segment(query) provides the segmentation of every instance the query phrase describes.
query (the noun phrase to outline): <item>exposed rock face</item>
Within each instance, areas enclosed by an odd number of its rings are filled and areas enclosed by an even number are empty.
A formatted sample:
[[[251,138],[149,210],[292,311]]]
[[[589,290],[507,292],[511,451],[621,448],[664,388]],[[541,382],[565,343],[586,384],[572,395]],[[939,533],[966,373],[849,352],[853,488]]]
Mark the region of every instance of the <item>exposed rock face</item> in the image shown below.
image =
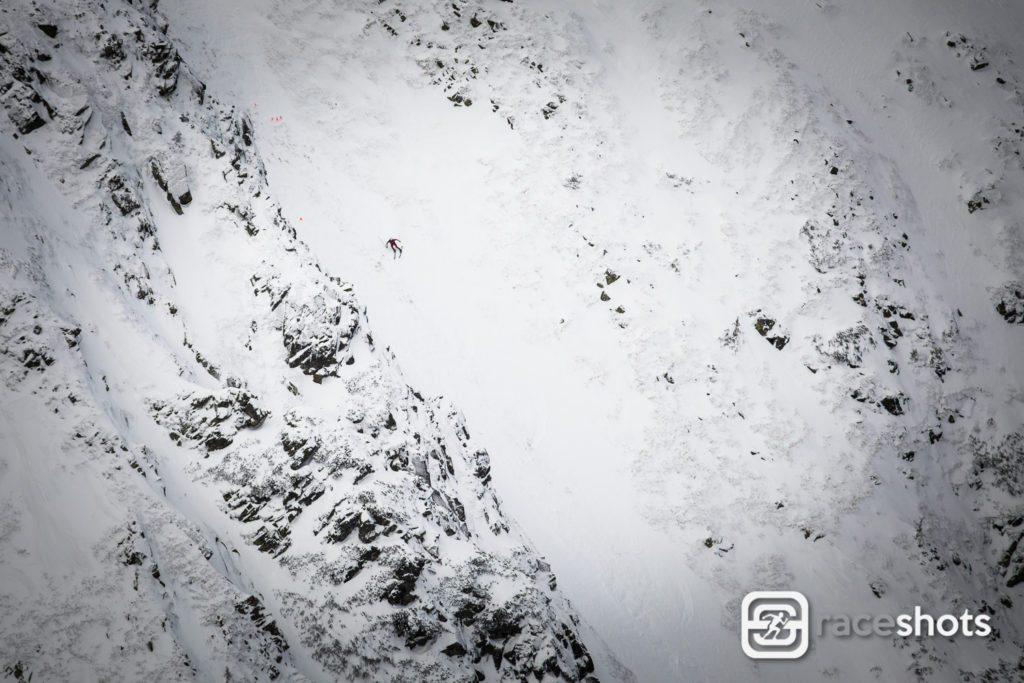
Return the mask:
[[[181,445],[183,439],[200,443],[207,451],[220,450],[230,445],[239,430],[259,428],[269,413],[256,405],[254,396],[248,392],[232,388],[228,388],[215,394],[182,396],[174,407],[158,402],[152,403],[151,407],[158,422],[168,428],[171,439]]]
[[[1024,283],[1015,282],[1006,284],[995,293],[995,309],[1009,324],[1024,324]]]
[[[210,96],[169,39],[155,3],[80,1],[54,4],[45,17],[28,2],[5,8],[5,21],[39,26],[31,35],[0,34],[0,101],[30,161],[0,154],[5,169],[31,163],[61,183],[51,196],[68,197],[91,238],[75,251],[98,270],[96,292],[65,292],[47,279],[61,261],[46,250],[0,258],[0,370],[7,389],[45,410],[68,463],[93,463],[104,472],[82,471],[82,481],[115,508],[96,519],[97,537],[75,547],[97,570],[64,566],[75,587],[100,586],[102,602],[85,590],[72,606],[59,594],[0,595],[3,613],[0,662],[22,678],[70,679],[76,671],[103,678],[452,681],[593,680],[594,665],[580,634],[578,618],[558,591],[549,567],[504,516],[491,485],[488,452],[471,440],[461,415],[443,398],[424,398],[406,385],[392,355],[377,348],[351,286],[324,272],[272,200],[249,118]],[[189,282],[212,300],[225,288],[235,293],[211,332],[208,312],[180,292]],[[68,650],[96,618],[107,622],[111,646]],[[57,250],[74,232],[29,225]],[[104,362],[105,345],[117,340],[124,362]],[[76,306],[74,296],[106,297],[98,308]],[[67,624],[59,637],[43,626],[58,618]],[[65,320],[53,312],[59,306],[81,320]],[[190,272],[190,260],[217,265]],[[33,192],[26,181],[12,194]],[[205,221],[187,222],[198,211]]]
[[[759,311],[755,315],[757,316],[753,324],[755,330],[778,350],[783,350],[788,343],[790,339],[789,335],[781,332],[776,320],[763,314]]]
[[[177,513],[142,483],[160,477],[147,465],[148,447],[132,446],[116,433],[97,406],[79,344],[81,331],[56,315],[45,300],[11,282],[8,272],[0,283],[0,345],[5,388],[32,418],[29,429],[47,431],[63,441],[61,450],[33,452],[19,450],[19,439],[0,455],[0,470],[30,477],[35,466],[46,479],[58,479],[60,470],[72,464],[76,469],[62,501],[45,488],[21,497],[6,489],[0,515],[5,562],[0,621],[4,634],[0,655],[5,674],[15,680],[66,680],[83,671],[100,678],[117,679],[125,677],[200,679],[227,672],[248,680],[276,680],[284,670],[294,670],[287,656],[288,645],[259,596],[239,590],[219,571],[217,558],[222,548],[210,543],[194,522]],[[33,591],[11,592],[6,572],[32,567],[31,552],[6,553],[30,543],[39,530],[32,505],[42,502],[59,519],[63,505],[82,517],[65,519],[65,540],[47,539],[53,553],[89,540],[96,541],[81,563],[36,568],[41,576]],[[186,622],[205,640],[202,656],[174,632]],[[0,433],[11,435],[16,412],[7,404],[0,416]],[[103,640],[94,640],[96,622],[103,625]]]
[[[835,362],[844,364],[852,368],[857,368],[861,366],[866,351],[876,344],[867,327],[861,324],[836,333],[825,345],[818,347],[819,352],[832,358]]]
[[[8,0],[0,4],[0,211],[14,228],[0,233],[0,430],[0,586],[25,585],[22,594],[0,589],[0,669],[15,679],[509,681],[593,678],[585,628],[559,593],[551,569],[503,514],[491,482],[490,456],[449,402],[417,394],[371,329],[355,289],[323,268],[276,203],[261,160],[261,127],[202,83],[151,0]],[[603,30],[580,3],[559,14],[556,3],[274,2],[283,45],[334,19],[352,29],[351,39],[319,44],[328,65],[372,46],[372,61],[408,60],[404,76],[455,116],[497,116],[502,133],[547,158],[519,175],[549,179],[545,188],[512,182],[473,198],[494,211],[520,192],[571,196],[525,212],[543,231],[519,223],[495,242],[532,265],[539,258],[580,282],[579,300],[608,314],[610,330],[574,314],[572,285],[553,308],[562,345],[607,349],[576,362],[612,409],[594,404],[586,417],[620,427],[616,407],[644,403],[653,417],[621,461],[662,539],[680,539],[687,570],[710,608],[701,626],[734,644],[736,592],[816,576],[839,597],[981,609],[999,625],[982,658],[951,640],[885,642],[853,669],[814,671],[807,678],[906,675],[1012,681],[1020,678],[1024,544],[1018,386],[1000,382],[978,349],[985,333],[1017,334],[1024,315],[1018,273],[1023,83],[1008,50],[986,50],[962,36],[916,33],[891,44],[898,88],[856,105],[880,127],[902,114],[946,106],[962,121],[963,106],[989,89],[1007,105],[973,122],[984,159],[967,154],[960,140],[936,157],[960,194],[921,169],[913,187],[940,186],[980,246],[1002,233],[1007,268],[981,290],[970,276],[954,302],[928,266],[942,266],[927,225],[903,176],[914,160],[891,161],[842,110],[851,95],[820,86],[785,36],[808,26],[837,26],[859,11],[824,2],[790,26],[766,12],[662,2]],[[636,113],[655,106],[675,134],[628,150]],[[622,35],[656,45],[649,75],[612,51]],[[666,220],[664,188],[686,198],[670,224],[646,234],[652,199]],[[629,597],[664,598],[622,571],[614,576]],[[711,658],[670,653],[658,665],[697,671]],[[619,66],[636,79],[625,92],[596,87]],[[616,634],[640,652],[672,649],[625,631]],[[650,628],[675,628],[674,602]],[[614,375],[591,374],[610,357],[622,360]],[[65,543],[37,543],[40,527]]]
[[[271,310],[277,312],[289,366],[301,368],[304,373],[320,381],[326,376],[337,376],[342,364],[351,365],[355,359],[349,349],[359,327],[359,314],[350,287],[335,278],[316,276],[311,286],[286,281],[271,268],[265,268],[251,279],[257,294],[265,294],[269,297]]]
[[[68,348],[74,349],[78,346],[81,330],[62,323],[30,293],[0,290],[0,353],[4,358],[3,370],[4,384],[8,389],[15,390],[30,374],[43,372],[55,362],[54,349],[66,344]]]

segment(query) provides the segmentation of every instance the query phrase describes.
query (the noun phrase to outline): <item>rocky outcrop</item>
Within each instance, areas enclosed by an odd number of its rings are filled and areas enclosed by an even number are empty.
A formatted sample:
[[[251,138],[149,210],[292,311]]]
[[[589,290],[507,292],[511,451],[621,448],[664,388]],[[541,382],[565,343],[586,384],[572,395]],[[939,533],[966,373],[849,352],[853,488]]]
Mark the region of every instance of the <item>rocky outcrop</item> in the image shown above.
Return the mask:
[[[5,289],[0,281],[0,355],[4,360],[0,374],[7,388],[13,390],[29,375],[42,372],[55,363],[55,349],[65,346],[72,349],[78,346],[81,329],[59,320],[29,292]]]
[[[777,326],[777,321],[769,316],[763,314],[759,310],[753,314],[755,318],[753,326],[759,335],[763,337],[778,350],[782,350],[789,343],[790,337],[788,334],[781,332],[781,327]]]
[[[975,488],[992,487],[1000,489],[1014,498],[1024,497],[1024,431],[1018,431],[1008,435],[998,443],[993,444],[971,437],[964,446],[965,454],[973,455],[971,487]]]
[[[180,446],[186,440],[200,445],[207,451],[220,450],[230,445],[240,430],[258,428],[270,413],[259,406],[254,396],[247,391],[235,388],[227,388],[216,393],[201,395],[192,394],[180,397],[174,404],[154,401],[151,406],[155,419],[169,430],[169,437]]]
[[[326,277],[317,273],[309,283],[285,280],[269,265],[251,278],[256,294],[268,296],[271,311],[277,313],[276,324],[281,330],[288,366],[298,368],[318,382],[327,376],[337,376],[340,366],[354,364],[354,356],[349,348],[359,329],[359,313],[352,295],[352,287],[344,284],[337,278]]]
[[[1024,283],[1012,282],[1005,285],[994,293],[995,306],[996,310],[1008,324],[1024,324]]]
[[[75,389],[49,393],[89,414],[91,430],[59,422],[58,437],[74,444],[66,457],[103,462],[105,481],[132,481],[132,509],[146,509],[144,517],[175,520],[145,528],[124,523],[97,544],[115,579],[132,578],[108,593],[140,614],[167,613],[165,629],[127,650],[133,670],[152,676],[269,680],[302,674],[325,680],[593,680],[594,666],[573,610],[559,593],[549,567],[503,513],[491,483],[489,455],[471,436],[460,413],[442,398],[425,398],[407,386],[392,354],[377,347],[352,287],[322,269],[271,198],[252,123],[245,114],[209,95],[178,52],[154,3],[75,1],[46,15],[26,2],[12,8],[19,23],[45,25],[30,36],[0,36],[0,99],[30,159],[60,186],[90,230],[86,249],[105,306],[118,311],[118,338],[140,374],[113,386],[80,356],[66,357],[84,337],[104,349],[108,334],[90,307],[78,308],[86,323],[62,323],[35,294],[0,289],[0,372],[12,390],[61,361],[85,378]],[[192,211],[211,215],[178,253],[223,247],[213,262],[222,286],[241,293],[212,331],[202,329],[210,315],[201,302],[184,300],[179,289],[192,265],[163,252]],[[23,671],[60,680],[67,677],[66,648],[23,648],[21,631],[0,654]],[[15,608],[57,620],[60,606],[36,596]],[[117,678],[117,665],[92,654],[81,666],[102,678]],[[41,63],[36,56],[48,50],[58,57]],[[148,651],[160,661],[142,665]]]
[[[819,352],[837,362],[856,369],[862,365],[865,354],[869,349],[875,346],[875,342],[866,326],[861,324],[838,332],[824,344],[818,344]]]

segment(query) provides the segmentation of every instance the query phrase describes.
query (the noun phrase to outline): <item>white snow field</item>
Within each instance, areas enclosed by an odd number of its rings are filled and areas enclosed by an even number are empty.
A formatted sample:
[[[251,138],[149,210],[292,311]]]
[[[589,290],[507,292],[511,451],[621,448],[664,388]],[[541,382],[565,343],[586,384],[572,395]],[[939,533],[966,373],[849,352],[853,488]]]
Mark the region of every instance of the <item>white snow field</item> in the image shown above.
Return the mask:
[[[1,309],[6,393],[0,402],[0,608],[4,674],[85,680],[237,677],[294,680],[484,680],[727,681],[1024,681],[1024,353],[1024,3],[927,1],[453,0],[167,0],[139,10],[129,2],[18,3],[0,26],[0,58],[23,53],[47,79],[4,77],[0,161],[0,270],[5,301],[27,291],[58,342],[61,327],[81,329],[39,378],[23,353],[25,303]],[[808,597],[812,614],[989,614],[991,637],[816,637],[799,661],[752,661],[740,649],[740,601],[751,590],[798,590]],[[172,43],[182,59],[173,94],[154,48],[131,48],[137,26]],[[29,129],[29,83],[70,115]],[[119,462],[79,443],[83,422],[127,453]],[[137,239],[101,237],[112,217],[149,225]],[[124,212],[113,176],[136,188],[136,209]],[[67,123],[87,98],[103,125]],[[83,399],[54,413],[57,383]],[[108,35],[123,36],[124,61],[107,57]],[[57,48],[39,22],[77,36]],[[384,247],[393,236],[405,246],[400,259]],[[91,144],[102,159],[81,168]]]

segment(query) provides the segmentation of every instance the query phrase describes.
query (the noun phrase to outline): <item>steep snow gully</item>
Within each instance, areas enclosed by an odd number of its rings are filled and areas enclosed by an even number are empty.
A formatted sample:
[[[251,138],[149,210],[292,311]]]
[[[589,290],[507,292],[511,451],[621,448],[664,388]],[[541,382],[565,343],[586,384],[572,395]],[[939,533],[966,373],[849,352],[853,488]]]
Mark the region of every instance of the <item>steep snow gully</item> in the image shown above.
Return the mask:
[[[8,680],[567,681],[1024,681],[1024,129],[1024,8],[1017,3],[646,0],[217,0],[11,0],[0,5],[0,579],[0,670]],[[797,660],[755,660],[741,650],[741,599],[752,590],[799,590],[811,604],[810,650]],[[993,626],[987,637],[819,634],[815,620],[834,615],[902,615],[917,608],[934,615],[984,614]],[[396,260],[384,243],[397,235],[406,249]]]

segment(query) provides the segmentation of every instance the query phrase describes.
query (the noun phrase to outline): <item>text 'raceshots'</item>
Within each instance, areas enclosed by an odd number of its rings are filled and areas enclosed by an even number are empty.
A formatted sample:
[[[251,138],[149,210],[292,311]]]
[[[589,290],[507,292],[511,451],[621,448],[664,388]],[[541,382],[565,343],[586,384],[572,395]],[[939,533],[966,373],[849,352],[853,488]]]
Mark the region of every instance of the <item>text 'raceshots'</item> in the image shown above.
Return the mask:
[[[806,653],[810,644],[812,622],[808,600],[803,594],[795,591],[753,591],[744,597],[741,607],[741,644],[745,654],[754,659],[798,659]],[[820,616],[813,620],[815,638],[880,637],[988,637],[993,631],[988,614],[974,614],[966,608],[959,615],[949,613],[934,615],[926,612],[919,606],[915,606],[912,613],[867,615],[831,614]]]

